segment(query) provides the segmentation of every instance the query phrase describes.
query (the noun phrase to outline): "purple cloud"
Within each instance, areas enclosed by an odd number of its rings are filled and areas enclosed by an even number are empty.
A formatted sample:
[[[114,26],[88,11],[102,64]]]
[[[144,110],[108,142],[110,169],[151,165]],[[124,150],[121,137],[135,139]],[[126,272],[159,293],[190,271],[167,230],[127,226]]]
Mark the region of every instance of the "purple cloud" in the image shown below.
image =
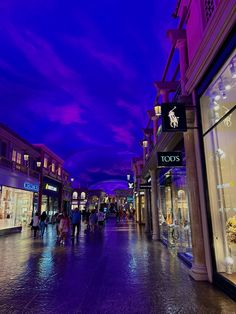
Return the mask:
[[[124,125],[120,126],[110,125],[110,127],[114,134],[114,140],[119,143],[125,144],[127,147],[131,148],[134,142],[135,138],[130,129],[134,127],[131,123]]]

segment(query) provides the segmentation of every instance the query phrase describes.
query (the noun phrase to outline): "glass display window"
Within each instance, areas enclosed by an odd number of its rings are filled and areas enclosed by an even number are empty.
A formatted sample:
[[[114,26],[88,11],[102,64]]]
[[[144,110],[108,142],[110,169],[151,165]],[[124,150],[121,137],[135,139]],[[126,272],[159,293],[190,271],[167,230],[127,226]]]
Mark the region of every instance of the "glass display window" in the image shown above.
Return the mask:
[[[161,238],[163,242],[178,253],[183,252],[192,252],[191,235],[190,220],[188,202],[187,192],[186,187],[186,172],[185,168],[173,168],[169,169],[161,170],[158,184],[159,202],[158,206],[159,208],[159,218]]]
[[[0,195],[0,229],[5,229],[20,226],[25,227],[23,226],[28,226],[31,221],[32,217],[33,207],[33,201],[34,193],[32,192],[22,190],[3,186]]]
[[[236,284],[236,171],[236,109],[236,72],[232,70],[236,64],[236,49],[213,80],[209,87],[200,99],[203,131],[203,136],[209,198],[211,219],[213,234],[213,243],[215,255],[216,271]]]

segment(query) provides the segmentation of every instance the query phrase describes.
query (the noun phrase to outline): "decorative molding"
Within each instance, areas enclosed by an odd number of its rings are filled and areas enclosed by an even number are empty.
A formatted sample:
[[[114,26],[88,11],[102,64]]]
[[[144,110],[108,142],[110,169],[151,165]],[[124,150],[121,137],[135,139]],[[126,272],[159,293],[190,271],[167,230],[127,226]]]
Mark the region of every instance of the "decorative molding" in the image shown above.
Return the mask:
[[[199,46],[195,55],[191,62],[189,67],[186,73],[187,81],[185,86],[188,93],[191,93],[198,84],[202,78],[207,69],[210,65],[214,58],[235,24],[236,9],[236,5],[235,0],[230,0],[226,1],[221,1],[217,7],[212,17],[206,27],[200,46]]]

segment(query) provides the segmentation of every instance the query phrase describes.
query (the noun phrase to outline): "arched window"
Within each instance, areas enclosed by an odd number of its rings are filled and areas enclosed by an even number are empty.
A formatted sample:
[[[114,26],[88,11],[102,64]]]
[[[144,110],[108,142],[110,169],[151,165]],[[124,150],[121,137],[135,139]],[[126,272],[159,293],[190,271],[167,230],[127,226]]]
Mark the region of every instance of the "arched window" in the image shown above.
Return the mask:
[[[81,199],[85,199],[86,197],[86,193],[85,192],[81,192]]]
[[[78,199],[78,194],[75,190],[75,192],[73,192],[72,197],[74,199]]]

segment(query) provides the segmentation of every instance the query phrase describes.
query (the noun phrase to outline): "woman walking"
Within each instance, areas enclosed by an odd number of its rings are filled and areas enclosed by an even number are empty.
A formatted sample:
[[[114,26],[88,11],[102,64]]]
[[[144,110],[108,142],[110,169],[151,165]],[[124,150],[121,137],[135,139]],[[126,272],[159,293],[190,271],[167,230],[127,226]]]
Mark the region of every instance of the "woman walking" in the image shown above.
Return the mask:
[[[60,244],[64,245],[68,234],[70,225],[69,218],[66,212],[64,212],[62,217],[61,217],[59,225],[60,239]]]

